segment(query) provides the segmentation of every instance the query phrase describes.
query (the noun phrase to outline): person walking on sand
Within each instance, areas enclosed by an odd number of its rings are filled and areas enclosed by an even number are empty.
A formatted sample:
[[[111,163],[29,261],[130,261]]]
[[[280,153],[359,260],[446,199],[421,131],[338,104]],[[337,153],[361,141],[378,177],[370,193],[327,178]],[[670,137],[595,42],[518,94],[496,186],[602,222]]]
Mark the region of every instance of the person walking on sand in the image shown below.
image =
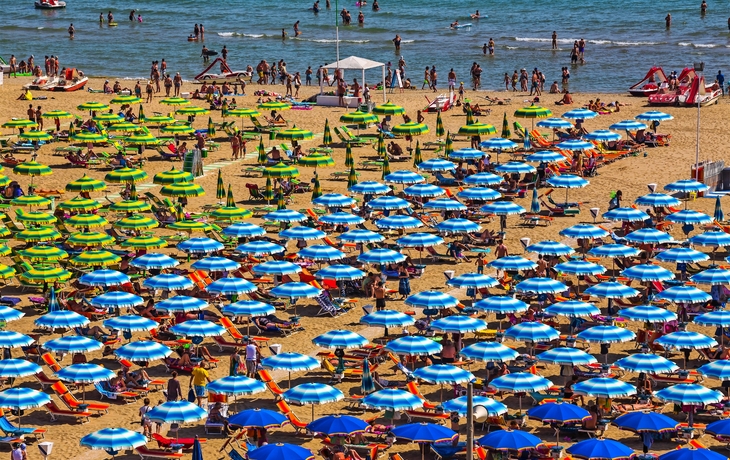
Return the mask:
[[[173,79],[174,93],[175,98],[180,96],[180,95],[182,83],[182,77],[181,77],[179,72],[178,71]]]
[[[385,310],[386,306],[385,298],[386,294],[385,286],[382,280],[377,280],[373,286],[372,293],[371,297],[375,298],[376,303],[375,308],[376,306],[376,311],[381,311]]]
[[[189,383],[190,387],[193,388],[197,399],[198,406],[203,407],[202,403],[206,396],[207,391],[206,387],[211,381],[207,370],[201,367],[201,362],[196,362],[192,371]]]
[[[171,378],[168,380],[167,385],[166,397],[167,401],[177,401],[183,399],[180,382],[177,378],[178,374],[175,370],[171,374]]]

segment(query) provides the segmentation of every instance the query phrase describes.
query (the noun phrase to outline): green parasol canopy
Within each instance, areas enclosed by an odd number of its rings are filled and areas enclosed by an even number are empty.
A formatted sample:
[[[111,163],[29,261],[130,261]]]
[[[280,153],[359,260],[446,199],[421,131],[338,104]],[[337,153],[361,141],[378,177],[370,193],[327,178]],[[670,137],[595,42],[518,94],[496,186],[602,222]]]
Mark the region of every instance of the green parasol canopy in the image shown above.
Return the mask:
[[[264,165],[268,162],[268,158],[264,147],[263,140],[262,138],[258,147],[257,149],[258,151],[257,163],[260,165]]]
[[[279,110],[277,111],[287,110],[291,109],[291,105],[283,102],[275,101],[270,101],[258,105],[257,108],[263,110]]]
[[[507,117],[506,112],[504,112],[502,129],[501,136],[501,137],[506,139],[510,139],[511,135],[510,126]]]
[[[166,227],[175,230],[191,232],[196,231],[200,231],[204,232],[212,229],[212,226],[209,224],[204,222],[193,220],[179,220],[169,225]]]
[[[65,281],[71,278],[71,274],[69,271],[56,267],[47,267],[44,266],[40,267],[35,267],[19,275],[27,282],[38,284],[52,283],[58,281]]]
[[[410,122],[394,126],[392,129],[393,134],[401,136],[417,136],[427,134],[429,131],[429,127],[422,123]]]
[[[177,109],[175,113],[186,115],[201,115],[210,113],[211,112],[207,109],[195,106],[185,106]]]
[[[83,233],[73,233],[66,241],[66,243],[72,246],[85,247],[104,246],[114,244],[116,240],[105,233],[99,232],[85,232]]]
[[[182,106],[189,105],[190,101],[186,99],[178,97],[169,97],[171,98],[166,98],[159,101],[159,103],[166,105],[177,106]]]
[[[16,270],[13,268],[3,264],[0,264],[0,278],[5,279],[10,278],[16,275]]]
[[[464,125],[459,128],[458,134],[463,135],[472,136],[487,135],[496,134],[497,132],[496,128],[493,125],[476,122],[476,123]]]
[[[158,145],[161,141],[155,137],[150,134],[144,133],[136,134],[125,138],[125,143],[131,145]]]
[[[159,237],[151,236],[137,236],[129,239],[121,243],[122,247],[139,250],[146,250],[163,248],[167,246],[167,242]]]
[[[372,111],[374,114],[381,115],[400,115],[405,113],[405,109],[403,107],[393,104],[389,100],[387,103],[374,107]]]
[[[78,111],[79,110],[98,111],[108,110],[109,106],[105,104],[97,102],[86,102],[82,104],[77,106]]]
[[[142,99],[138,97],[131,95],[120,95],[110,100],[110,104],[138,104],[142,103]]]
[[[122,122],[120,123],[112,124],[105,129],[110,132],[137,132],[142,130],[142,126],[127,122]]]
[[[146,179],[149,176],[146,172],[140,169],[126,167],[119,169],[107,173],[105,177],[105,181],[112,183],[118,183],[139,182]]]
[[[414,167],[418,167],[423,161],[422,154],[420,147],[420,143],[418,140],[417,142],[413,159],[413,165]]]
[[[520,118],[530,118],[535,119],[548,118],[552,116],[552,112],[547,108],[539,106],[533,104],[529,106],[519,109],[514,112],[514,116]]]
[[[346,147],[345,166],[348,167],[352,167],[354,164],[354,159],[353,157],[351,145],[348,143]]]
[[[191,182],[179,182],[177,183],[171,184],[163,186],[160,192],[161,195],[171,197],[197,197],[202,196],[206,193],[201,186]]]
[[[281,162],[273,166],[265,168],[263,175],[266,177],[281,178],[285,178],[298,177],[299,173],[298,169]]]
[[[151,205],[143,201],[137,200],[126,200],[122,201],[116,202],[109,206],[110,211],[131,213],[136,212],[143,212],[147,211],[151,209]]]
[[[125,121],[124,117],[114,113],[103,113],[93,117],[93,120],[99,123],[109,123],[111,124],[124,122]]]
[[[54,223],[58,220],[56,217],[50,214],[44,212],[38,211],[32,211],[26,212],[20,209],[16,210],[16,219],[21,222],[25,225],[33,224],[34,225],[49,225]]]
[[[121,260],[121,257],[115,254],[105,250],[97,250],[93,251],[85,251],[69,261],[74,265],[94,267],[103,267],[120,264]]]
[[[69,192],[82,192],[101,191],[106,190],[107,186],[103,181],[96,179],[90,177],[85,174],[79,179],[75,180],[71,182],[66,185],[65,190]]]
[[[326,146],[328,146],[333,143],[332,142],[332,136],[328,119],[326,119],[323,134],[323,139],[322,144]]]
[[[361,125],[363,124],[376,123],[378,122],[378,118],[376,115],[369,113],[357,111],[346,113],[341,116],[339,120],[343,123],[351,123]]]
[[[178,134],[191,134],[195,132],[194,128],[189,125],[185,124],[171,124],[162,128],[161,131],[165,133]]]
[[[134,215],[132,216],[126,217],[119,220],[114,223],[114,227],[127,230],[133,230],[138,231],[156,228],[160,225],[157,220],[152,218],[140,215]]]
[[[441,113],[441,111],[438,111],[437,114],[436,127],[435,135],[440,138],[445,135],[445,130],[443,124]]]
[[[19,119],[12,119],[0,125],[5,128],[29,128],[38,126],[36,122],[28,119]]]
[[[49,245],[36,245],[26,249],[22,250],[18,253],[22,258],[30,260],[32,262],[53,262],[68,258],[69,254],[65,251],[55,246]]]
[[[354,165],[350,167],[350,170],[348,176],[348,189],[352,187],[358,183],[358,174],[355,170]]]
[[[102,206],[97,200],[89,199],[78,196],[69,200],[64,201],[58,204],[57,208],[65,211],[76,212],[88,212],[96,210],[101,208]]]
[[[31,130],[25,132],[18,135],[19,138],[32,141],[49,141],[53,139],[53,136],[44,131],[39,131]]]
[[[15,234],[16,239],[27,242],[37,242],[52,241],[61,238],[62,235],[53,227],[36,227],[32,228],[28,228]]]
[[[174,167],[170,170],[156,174],[153,178],[153,183],[160,185],[165,185],[172,184],[180,182],[188,182],[194,180],[194,177],[189,173],[184,171],[178,170]]]
[[[144,120],[146,124],[153,125],[161,125],[175,123],[178,121],[172,117],[159,115],[159,116],[146,117]]]
[[[55,118],[59,119],[72,118],[75,116],[68,112],[60,110],[52,110],[54,111],[49,111],[42,114],[43,119],[44,118]]]
[[[82,131],[71,136],[70,135],[70,140],[74,142],[87,143],[108,143],[108,138],[101,134],[97,133],[93,133],[86,131]]]
[[[44,197],[37,195],[25,195],[11,200],[11,205],[16,206],[25,207],[48,206],[51,202],[50,200]]]
[[[226,196],[226,192],[224,182],[222,176],[222,171],[220,168],[218,171],[217,183],[216,192],[216,197],[219,201],[219,202],[223,200]]]
[[[300,158],[297,164],[299,165],[317,168],[318,167],[322,167],[333,166],[335,163],[333,159],[328,155],[316,154],[312,154]]]
[[[291,140],[289,141],[297,140],[295,141],[309,140],[313,139],[313,133],[310,131],[297,128],[295,124],[292,128],[280,131],[276,133],[276,139]]]
[[[389,159],[387,154],[384,158],[382,166],[382,170],[381,179],[385,180],[383,179],[392,172],[390,172]]]
[[[93,228],[102,227],[106,226],[109,222],[104,218],[98,215],[94,214],[77,214],[70,217],[63,222],[68,225],[78,228]]]
[[[217,221],[232,222],[243,220],[249,218],[253,216],[252,212],[246,209],[241,208],[234,206],[225,206],[215,210],[211,213],[211,217]]]

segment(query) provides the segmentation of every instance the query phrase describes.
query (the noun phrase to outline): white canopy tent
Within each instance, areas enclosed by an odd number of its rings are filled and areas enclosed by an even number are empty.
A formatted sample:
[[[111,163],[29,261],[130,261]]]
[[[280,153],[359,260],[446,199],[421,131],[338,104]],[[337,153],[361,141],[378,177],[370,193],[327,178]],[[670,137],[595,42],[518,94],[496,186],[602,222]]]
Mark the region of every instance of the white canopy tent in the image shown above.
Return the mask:
[[[355,56],[352,56],[327,65],[322,68],[331,69],[356,70],[361,70],[362,77],[361,80],[361,86],[366,85],[365,76],[365,70],[381,67],[382,71],[383,101],[387,102],[385,83],[385,65],[386,64]],[[321,80],[320,85],[320,94],[323,94],[323,83]]]

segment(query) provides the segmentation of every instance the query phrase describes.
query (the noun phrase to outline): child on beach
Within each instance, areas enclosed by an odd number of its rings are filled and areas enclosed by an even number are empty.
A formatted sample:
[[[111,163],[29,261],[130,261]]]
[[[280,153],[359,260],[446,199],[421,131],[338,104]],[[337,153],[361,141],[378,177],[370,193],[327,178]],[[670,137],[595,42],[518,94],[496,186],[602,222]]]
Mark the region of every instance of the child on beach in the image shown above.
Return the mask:
[[[143,406],[139,409],[139,414],[141,418],[141,422],[140,423],[143,428],[143,434],[149,438],[152,433],[152,429],[151,422],[147,415],[148,412],[152,410],[152,408],[150,405],[150,398],[145,398],[143,402]]]

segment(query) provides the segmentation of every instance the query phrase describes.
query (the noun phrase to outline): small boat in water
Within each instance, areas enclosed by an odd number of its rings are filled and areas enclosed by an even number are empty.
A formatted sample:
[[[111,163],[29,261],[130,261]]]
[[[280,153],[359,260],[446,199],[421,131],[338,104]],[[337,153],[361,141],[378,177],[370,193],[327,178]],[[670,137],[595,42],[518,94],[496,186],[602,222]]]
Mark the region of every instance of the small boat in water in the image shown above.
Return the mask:
[[[226,62],[226,61],[219,57],[214,60],[208,67],[195,77],[195,80],[199,82],[207,81],[224,82],[234,82],[242,80],[242,79],[251,77],[251,73],[244,71],[232,71]],[[211,70],[218,62],[220,65],[220,73],[218,74],[210,72]]]
[[[66,2],[59,0],[36,0],[34,4],[36,9],[58,9],[66,7]]]
[[[63,75],[55,85],[45,88],[50,91],[67,92],[76,91],[82,89],[88,81],[88,78],[79,72],[74,68],[68,68],[63,71]]]
[[[667,78],[661,67],[652,67],[643,79],[629,88],[629,92],[632,96],[641,97],[645,97],[657,93],[660,89],[662,85],[667,85]]]

